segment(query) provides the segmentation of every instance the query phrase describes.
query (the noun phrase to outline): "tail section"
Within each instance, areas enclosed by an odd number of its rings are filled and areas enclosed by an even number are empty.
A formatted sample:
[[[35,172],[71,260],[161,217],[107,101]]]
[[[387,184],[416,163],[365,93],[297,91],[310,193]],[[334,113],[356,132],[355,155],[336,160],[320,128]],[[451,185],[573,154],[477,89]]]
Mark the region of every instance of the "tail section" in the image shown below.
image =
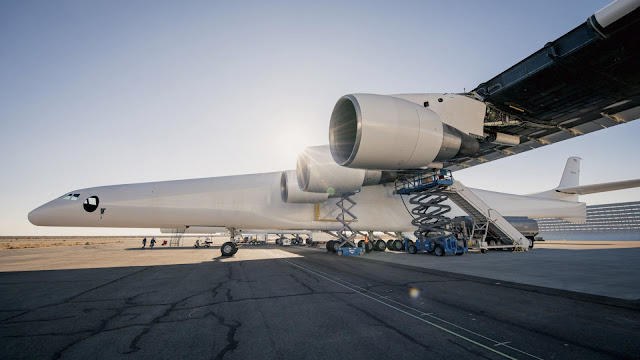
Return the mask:
[[[559,184],[558,188],[572,187],[579,186],[580,166],[580,162],[581,158],[577,157],[571,157],[567,159],[567,160],[562,177]]]
[[[580,163],[580,157],[570,157],[567,161],[559,186],[551,190],[530,195],[535,197],[576,202],[578,201],[578,196],[617,190],[627,189],[636,187],[640,187],[640,179],[628,180],[612,182],[587,185],[579,185]]]
[[[532,194],[530,195],[533,196],[543,198],[576,202],[578,201],[578,195],[562,192],[561,189],[575,187],[579,186],[580,166],[580,162],[581,158],[575,156],[568,158],[558,187],[544,192]]]

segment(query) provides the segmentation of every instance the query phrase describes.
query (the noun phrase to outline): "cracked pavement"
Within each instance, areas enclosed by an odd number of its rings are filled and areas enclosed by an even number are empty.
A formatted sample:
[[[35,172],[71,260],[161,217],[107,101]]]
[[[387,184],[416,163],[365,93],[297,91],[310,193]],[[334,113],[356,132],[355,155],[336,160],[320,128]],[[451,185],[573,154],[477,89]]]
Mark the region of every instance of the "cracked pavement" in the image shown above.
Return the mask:
[[[243,248],[233,258],[221,259],[219,249],[164,249],[145,251],[125,246],[18,250],[0,261],[0,358],[5,359],[157,359],[180,358],[206,359],[279,358],[287,359],[370,358],[502,358],[506,355],[518,358],[634,358],[640,351],[640,312],[634,304],[622,301],[618,303],[520,285],[501,284],[463,275],[447,274],[358,258],[341,258],[317,249],[298,247],[286,249],[272,245]],[[43,270],[48,257],[65,255],[71,260],[58,270]],[[105,265],[112,257],[115,267],[90,267],[92,263]],[[408,296],[411,288],[419,289],[419,297]]]

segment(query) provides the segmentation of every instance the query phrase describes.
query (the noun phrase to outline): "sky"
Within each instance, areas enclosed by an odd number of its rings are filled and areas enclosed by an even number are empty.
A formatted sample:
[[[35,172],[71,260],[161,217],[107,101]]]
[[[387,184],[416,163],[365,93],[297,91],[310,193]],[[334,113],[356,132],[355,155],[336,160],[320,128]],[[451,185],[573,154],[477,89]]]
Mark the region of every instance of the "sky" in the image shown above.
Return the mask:
[[[35,227],[26,220],[29,211],[74,189],[104,185],[278,171],[295,168],[295,158],[306,146],[327,144],[329,117],[337,99],[344,94],[362,92],[382,94],[405,93],[458,92],[473,89],[585,21],[591,15],[609,3],[601,0],[541,1],[252,1],[72,1],[0,1],[0,235],[104,235],[156,233],[149,229],[116,229]],[[567,156],[582,157],[582,184],[640,178],[636,154],[640,153],[640,120],[458,172],[453,175],[469,187],[523,194],[557,187]],[[581,201],[593,204],[640,200],[640,190],[634,189],[581,197]]]

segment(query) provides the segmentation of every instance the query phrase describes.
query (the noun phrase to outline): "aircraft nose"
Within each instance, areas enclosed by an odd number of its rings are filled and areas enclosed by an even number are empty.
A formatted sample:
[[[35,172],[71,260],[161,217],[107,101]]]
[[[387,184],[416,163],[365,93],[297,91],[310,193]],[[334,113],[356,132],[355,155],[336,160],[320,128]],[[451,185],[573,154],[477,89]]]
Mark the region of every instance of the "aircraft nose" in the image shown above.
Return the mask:
[[[42,226],[46,226],[48,221],[51,216],[51,211],[49,204],[45,204],[31,211],[28,215],[28,219],[33,225]]]

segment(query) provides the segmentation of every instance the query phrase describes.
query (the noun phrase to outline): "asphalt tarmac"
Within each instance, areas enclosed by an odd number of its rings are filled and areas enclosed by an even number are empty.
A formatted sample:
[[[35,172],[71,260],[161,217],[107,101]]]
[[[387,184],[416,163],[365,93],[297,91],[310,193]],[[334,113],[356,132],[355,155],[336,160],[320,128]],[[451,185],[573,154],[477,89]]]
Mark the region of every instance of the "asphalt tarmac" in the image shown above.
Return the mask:
[[[640,307],[637,302],[545,288],[372,260],[365,257],[339,257],[319,249],[300,247],[283,248],[273,245],[244,247],[232,258],[221,259],[219,249],[167,248],[145,250],[124,246],[18,250],[0,261],[0,359],[169,359],[182,358],[205,359],[319,359],[438,358],[465,359],[638,358],[640,353]],[[33,263],[35,268],[44,269],[49,258],[58,270],[6,271]],[[104,263],[116,263],[115,267],[103,267]]]

